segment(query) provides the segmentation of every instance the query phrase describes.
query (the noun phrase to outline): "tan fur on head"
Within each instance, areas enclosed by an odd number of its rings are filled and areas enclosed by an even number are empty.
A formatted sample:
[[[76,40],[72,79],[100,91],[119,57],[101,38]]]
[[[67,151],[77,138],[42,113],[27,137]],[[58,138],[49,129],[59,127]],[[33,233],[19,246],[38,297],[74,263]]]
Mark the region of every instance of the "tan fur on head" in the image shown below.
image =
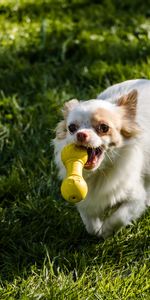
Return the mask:
[[[98,135],[106,137],[106,136],[110,136],[111,139],[110,146],[117,146],[115,147],[121,146],[122,140],[120,133],[122,121],[122,114],[117,112],[112,112],[103,108],[99,108],[101,109],[97,109],[97,110],[92,116],[91,120],[92,126],[96,129],[98,125],[103,123],[109,126],[109,128],[108,132],[104,133],[97,133]]]
[[[92,113],[91,122],[93,127],[96,127],[101,121],[101,123],[103,122],[110,125],[112,128],[112,124],[113,124],[115,128],[120,129],[121,127],[121,118],[120,114],[119,114],[116,112],[112,112],[108,110],[107,110],[104,108],[99,108],[101,109],[97,109],[96,112],[95,111],[93,115]]]
[[[132,91],[126,95],[122,96],[118,101],[118,106],[122,109],[123,117],[123,121],[121,130],[121,134],[126,138],[129,138],[137,136],[141,131],[135,119],[136,119],[137,100],[138,94],[137,90],[134,90]]]
[[[77,99],[73,99],[65,103],[63,108],[62,111],[64,118],[66,119],[68,115],[69,111],[70,111],[79,103]]]

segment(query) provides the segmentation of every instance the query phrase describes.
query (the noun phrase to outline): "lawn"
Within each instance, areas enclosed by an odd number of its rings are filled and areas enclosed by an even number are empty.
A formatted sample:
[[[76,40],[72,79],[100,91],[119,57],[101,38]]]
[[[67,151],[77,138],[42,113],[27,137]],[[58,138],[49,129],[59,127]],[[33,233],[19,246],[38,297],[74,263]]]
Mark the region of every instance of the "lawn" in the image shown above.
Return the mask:
[[[92,0],[0,0],[0,200],[0,300],[11,300],[15,299],[24,300],[48,300],[52,299],[69,300],[114,299],[123,300],[142,299],[146,300],[150,299],[150,242],[149,234],[150,222],[150,209],[134,225],[124,229],[113,237],[104,241],[88,235],[74,206],[67,204],[60,196],[60,183],[57,178],[57,173],[53,159],[53,149],[50,142],[54,135],[54,131],[57,121],[61,119],[60,110],[63,103],[70,98],[88,99],[95,96],[105,88],[114,83],[133,78],[150,78],[150,2],[138,0]]]

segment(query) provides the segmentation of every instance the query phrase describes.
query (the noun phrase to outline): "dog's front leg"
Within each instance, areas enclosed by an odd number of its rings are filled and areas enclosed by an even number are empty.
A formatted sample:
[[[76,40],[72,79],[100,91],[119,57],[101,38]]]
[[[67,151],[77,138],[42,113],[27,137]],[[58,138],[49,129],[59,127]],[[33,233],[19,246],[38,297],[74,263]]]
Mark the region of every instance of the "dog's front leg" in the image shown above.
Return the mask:
[[[80,215],[85,226],[88,233],[90,234],[99,236],[100,235],[99,232],[101,232],[102,224],[101,219],[96,216],[90,214],[85,210],[78,209],[80,213]]]

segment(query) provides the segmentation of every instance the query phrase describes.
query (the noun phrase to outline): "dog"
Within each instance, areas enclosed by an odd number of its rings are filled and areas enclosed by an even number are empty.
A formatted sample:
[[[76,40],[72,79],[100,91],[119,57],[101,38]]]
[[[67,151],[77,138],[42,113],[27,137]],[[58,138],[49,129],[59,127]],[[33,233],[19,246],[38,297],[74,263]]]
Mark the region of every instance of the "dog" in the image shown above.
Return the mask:
[[[56,130],[56,136],[53,141],[55,157],[55,162],[58,168],[60,180],[65,177],[66,172],[61,160],[61,150],[67,144],[73,143],[87,148],[88,160],[84,167],[83,176],[88,185],[88,194],[86,199],[76,204],[78,210],[88,233],[96,235],[99,237],[107,238],[121,228],[130,224],[142,215],[150,201],[150,80],[141,79],[129,80],[112,86],[108,88],[95,99],[83,101],[78,101],[76,98],[65,103],[62,111],[63,115],[63,120],[58,123]]]

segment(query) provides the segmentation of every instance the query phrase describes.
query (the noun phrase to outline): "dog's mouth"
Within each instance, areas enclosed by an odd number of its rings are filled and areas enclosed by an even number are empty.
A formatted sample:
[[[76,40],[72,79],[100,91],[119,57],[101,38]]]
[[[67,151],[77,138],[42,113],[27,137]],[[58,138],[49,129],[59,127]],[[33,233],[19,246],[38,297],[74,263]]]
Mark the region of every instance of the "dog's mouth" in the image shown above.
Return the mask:
[[[100,160],[101,162],[103,158],[104,149],[103,149],[100,147],[96,148],[87,148],[88,158],[88,159],[85,165],[84,164],[84,168],[88,169],[92,169],[96,167],[99,162],[100,164]]]

